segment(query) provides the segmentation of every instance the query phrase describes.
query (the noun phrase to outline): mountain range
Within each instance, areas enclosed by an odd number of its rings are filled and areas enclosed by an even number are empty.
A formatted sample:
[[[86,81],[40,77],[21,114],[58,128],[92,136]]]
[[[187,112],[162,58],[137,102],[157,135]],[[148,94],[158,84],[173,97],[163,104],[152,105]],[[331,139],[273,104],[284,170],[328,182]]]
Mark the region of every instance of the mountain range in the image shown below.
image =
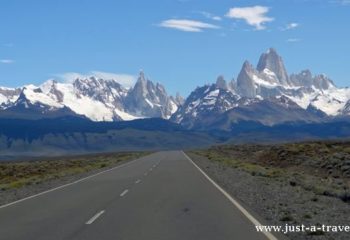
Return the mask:
[[[0,118],[38,119],[71,116],[78,116],[95,121],[116,121],[131,120],[143,118],[159,118],[168,119],[190,129],[202,129],[215,128],[230,130],[232,124],[242,121],[255,121],[268,126],[285,123],[296,122],[303,122],[307,123],[329,121],[336,118],[350,115],[350,88],[338,88],[330,78],[323,74],[313,75],[310,70],[304,70],[296,74],[288,74],[282,58],[275,49],[271,48],[261,55],[256,68],[246,60],[237,78],[226,82],[223,76],[219,76],[215,84],[198,87],[184,100],[180,95],[170,97],[163,86],[146,78],[141,70],[138,80],[133,87],[127,88],[118,83],[116,79],[103,79],[92,76],[88,78],[78,78],[69,83],[63,83],[52,80],[47,81],[39,86],[29,85],[19,88],[10,88],[0,87]]]
[[[226,80],[220,75],[215,83],[198,87],[185,99],[178,95],[170,96],[162,85],[149,80],[142,71],[133,87],[125,87],[118,83],[118,79],[103,79],[95,77],[78,78],[71,82],[60,82],[50,79],[39,86],[29,85],[17,88],[0,87],[0,152],[2,156],[19,155],[30,155],[90,152],[138,149],[164,149],[207,146],[213,144],[225,142],[244,142],[289,141],[313,139],[347,138],[350,134],[350,88],[338,88],[332,80],[323,74],[313,75],[309,69],[296,74],[288,74],[282,58],[273,48],[261,55],[256,68],[246,60],[243,65],[237,79]]]
[[[145,78],[144,72],[140,72],[140,76],[133,88],[126,88],[113,79],[103,79],[92,76],[88,78],[78,78],[70,83],[61,83],[54,80],[49,80],[39,86],[29,85],[19,88],[8,88],[0,87],[0,117],[31,119],[37,119],[57,117],[63,117],[68,115],[72,115],[84,117],[94,121],[113,121],[132,120],[142,118],[160,118],[169,119],[183,101],[180,96],[174,97],[168,95],[164,87],[160,83],[155,84],[151,81]]]
[[[60,82],[50,79],[39,86],[29,85],[17,88],[0,87],[0,152],[3,156],[7,155],[50,154],[54,152],[76,152],[137,149],[153,149],[201,146],[224,142],[235,142],[290,141],[321,138],[347,138],[350,134],[350,88],[338,88],[332,80],[323,74],[313,75],[309,69],[296,74],[288,74],[282,58],[273,48],[261,55],[256,68],[246,60],[243,65],[237,79],[225,80],[223,76],[219,76],[215,83],[198,87],[185,99],[179,95],[169,96],[162,84],[151,82],[141,70],[135,86],[127,88],[118,83],[118,79],[102,79],[94,76],[76,79],[71,82]]]
[[[327,121],[331,121],[349,116],[350,100],[350,88],[337,88],[333,81],[324,74],[317,75],[313,75],[310,70],[304,70],[300,73],[288,75],[282,57],[278,55],[275,49],[270,48],[267,52],[262,54],[259,60],[256,69],[252,64],[247,61],[243,64],[242,68],[238,76],[237,80],[225,81],[223,77],[219,76],[215,84],[196,88],[186,100],[172,116],[171,120],[189,128],[202,129],[215,129],[232,130],[232,125],[238,122],[247,121],[253,121],[268,126],[286,123],[318,123]]]

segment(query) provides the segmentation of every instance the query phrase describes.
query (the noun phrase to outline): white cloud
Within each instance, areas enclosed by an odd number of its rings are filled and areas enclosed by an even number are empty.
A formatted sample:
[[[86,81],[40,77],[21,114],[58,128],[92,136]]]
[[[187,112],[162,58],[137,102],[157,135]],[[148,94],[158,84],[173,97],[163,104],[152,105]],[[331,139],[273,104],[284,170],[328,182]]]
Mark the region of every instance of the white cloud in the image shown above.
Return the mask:
[[[300,26],[299,23],[291,22],[293,23],[288,23],[288,24],[280,30],[284,31],[291,30],[296,28]]]
[[[15,62],[14,60],[10,59],[0,59],[0,63],[5,64],[11,64]]]
[[[302,40],[299,38],[290,38],[286,40],[288,41],[286,42],[292,43],[299,42]]]
[[[209,19],[217,21],[221,21],[222,19],[221,17],[208,12],[202,11],[198,12],[203,15],[205,17]]]
[[[170,19],[164,21],[159,24],[160,27],[171,28],[176,29],[181,31],[190,32],[201,32],[205,29],[217,29],[221,27],[215,25],[203,22],[191,20],[183,19]]]
[[[241,19],[245,20],[249,25],[254,26],[256,30],[262,30],[266,28],[265,23],[270,22],[274,20],[274,18],[269,17],[266,15],[269,11],[269,7],[263,6],[254,6],[252,7],[239,7],[231,8],[227,14],[226,13],[226,17],[230,18]]]
[[[125,87],[132,87],[135,83],[137,78],[135,76],[127,74],[122,74],[106,72],[98,71],[92,71],[86,74],[74,72],[69,72],[61,74],[55,74],[54,76],[60,80],[60,81],[67,82],[73,82],[75,79],[80,78],[88,78],[93,76],[97,78],[101,78],[107,80],[113,80],[117,82]]]

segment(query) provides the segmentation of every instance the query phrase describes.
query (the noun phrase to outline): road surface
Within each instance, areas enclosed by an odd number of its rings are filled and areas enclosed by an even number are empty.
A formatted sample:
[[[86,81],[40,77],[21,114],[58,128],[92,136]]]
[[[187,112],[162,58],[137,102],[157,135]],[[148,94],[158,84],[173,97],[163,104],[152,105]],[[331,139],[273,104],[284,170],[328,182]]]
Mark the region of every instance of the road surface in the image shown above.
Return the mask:
[[[182,151],[173,151],[171,152],[159,152],[136,160],[76,183],[0,208],[0,239],[7,240],[93,240],[111,239],[116,240],[220,240],[242,239],[253,240],[270,239],[266,235],[256,232],[253,222],[218,189],[191,161]]]

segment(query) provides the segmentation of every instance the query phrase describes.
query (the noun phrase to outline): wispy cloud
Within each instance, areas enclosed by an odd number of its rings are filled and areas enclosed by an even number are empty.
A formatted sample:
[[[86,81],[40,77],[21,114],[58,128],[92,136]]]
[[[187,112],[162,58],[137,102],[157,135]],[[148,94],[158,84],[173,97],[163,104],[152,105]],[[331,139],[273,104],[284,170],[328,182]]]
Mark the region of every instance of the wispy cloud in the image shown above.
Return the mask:
[[[189,32],[201,32],[205,29],[216,29],[220,28],[219,26],[203,22],[199,21],[190,20],[186,19],[170,19],[164,21],[159,24],[160,27],[170,28],[182,31]]]
[[[302,41],[302,39],[298,38],[291,38],[287,39],[287,42],[290,43],[294,43]]]
[[[53,76],[59,80],[65,82],[73,82],[75,79],[80,78],[88,78],[93,76],[97,78],[101,78],[107,80],[113,80],[126,87],[130,87],[134,85],[136,81],[136,76],[128,74],[123,74],[107,72],[99,71],[93,71],[86,73],[68,72],[60,74],[54,74]]]
[[[203,11],[199,11],[198,13],[209,19],[217,21],[221,21],[222,19],[222,17],[216,15],[209,12]]]
[[[299,27],[300,25],[299,23],[293,22],[292,23],[288,23],[287,25],[280,29],[283,31],[286,31],[294,29]]]
[[[334,3],[344,6],[350,6],[350,0],[332,0],[329,2]]]
[[[265,23],[271,22],[275,19],[271,17],[268,17],[267,15],[269,11],[269,7],[263,6],[254,6],[252,7],[239,7],[231,8],[227,14],[226,15],[227,18],[241,19],[245,20],[248,25],[254,26],[256,30],[262,30],[266,29]]]
[[[5,64],[11,64],[15,62],[14,60],[10,59],[0,59],[0,63]]]

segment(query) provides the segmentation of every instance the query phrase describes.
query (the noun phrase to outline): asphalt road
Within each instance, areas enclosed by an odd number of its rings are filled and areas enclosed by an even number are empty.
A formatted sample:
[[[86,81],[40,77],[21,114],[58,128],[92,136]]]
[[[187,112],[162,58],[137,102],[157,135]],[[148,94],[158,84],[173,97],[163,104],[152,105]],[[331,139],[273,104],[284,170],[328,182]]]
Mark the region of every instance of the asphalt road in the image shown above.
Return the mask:
[[[111,170],[59,189],[4,207],[0,208],[0,240],[48,240],[52,239],[97,240],[111,239],[118,240],[218,240],[252,240],[269,239],[264,234],[256,232],[253,222],[218,189],[181,151],[159,152],[139,159]]]

